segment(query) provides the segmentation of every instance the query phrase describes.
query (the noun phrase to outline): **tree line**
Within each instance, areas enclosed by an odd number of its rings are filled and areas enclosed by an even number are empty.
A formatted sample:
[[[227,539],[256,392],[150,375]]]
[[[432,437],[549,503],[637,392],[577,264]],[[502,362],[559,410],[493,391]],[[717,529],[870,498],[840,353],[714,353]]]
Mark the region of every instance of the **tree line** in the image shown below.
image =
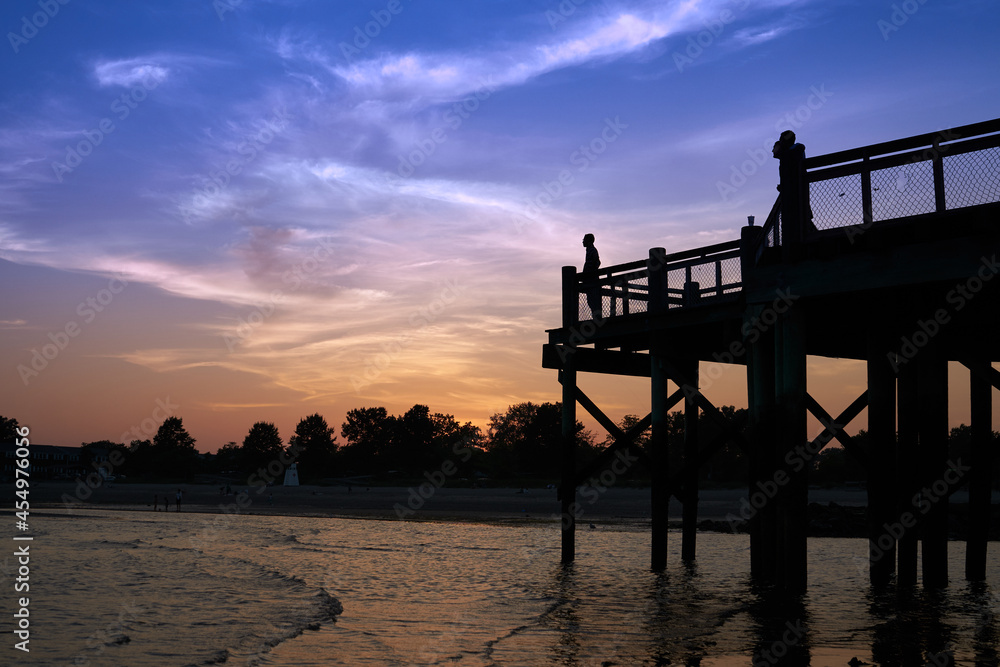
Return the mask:
[[[112,460],[115,475],[137,480],[192,480],[199,476],[226,477],[248,483],[281,482],[289,464],[296,461],[301,483],[317,483],[366,479],[371,483],[408,483],[449,461],[454,470],[448,484],[486,484],[503,482],[526,486],[559,482],[560,475],[562,420],[560,403],[523,402],[491,416],[485,432],[470,422],[460,423],[450,414],[432,413],[427,405],[417,404],[401,415],[392,415],[383,407],[366,407],[349,410],[338,434],[319,413],[302,417],[286,444],[273,422],[256,421],[240,443],[230,441],[213,454],[199,453],[180,416],[165,418],[153,438],[122,443],[100,441],[81,444],[81,464],[89,473],[95,462]],[[721,440],[722,426],[703,413],[699,418],[699,438],[703,446],[716,441],[721,443],[698,471],[702,483],[737,486],[747,482],[748,457],[736,440]],[[810,483],[828,485],[865,481],[866,472],[853,456],[841,448],[827,447],[811,460]],[[578,421],[574,436],[578,469],[587,465],[614,440],[609,436],[600,441]],[[679,411],[667,415],[666,426],[670,470],[678,470],[683,463],[684,414]],[[971,429],[964,424],[951,430],[948,455],[969,460]],[[636,465],[616,476],[615,483],[649,484],[648,466]],[[0,416],[0,443],[14,439],[17,420]],[[729,423],[746,424],[747,411],[724,405],[720,411]],[[648,451],[650,432],[647,428],[637,439],[634,454]],[[617,424],[624,432],[640,422],[638,415],[627,415]],[[868,434],[863,430],[852,438],[861,450],[869,449]],[[993,478],[1000,478],[1000,457],[994,457]],[[994,449],[1000,447],[1000,434],[993,433]]]

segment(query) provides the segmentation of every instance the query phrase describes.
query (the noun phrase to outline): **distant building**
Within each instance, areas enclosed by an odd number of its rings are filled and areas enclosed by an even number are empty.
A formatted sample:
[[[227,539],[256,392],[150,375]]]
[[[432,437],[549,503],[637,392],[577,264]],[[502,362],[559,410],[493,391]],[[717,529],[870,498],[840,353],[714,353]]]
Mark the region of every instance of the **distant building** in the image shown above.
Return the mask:
[[[29,447],[30,453],[28,470],[31,479],[72,479],[85,472],[82,462],[80,447],[71,447],[43,445],[32,443]],[[13,442],[0,443],[0,454],[2,454],[3,469],[2,476],[6,481],[15,478],[16,456],[17,445]],[[104,452],[105,460],[108,452]]]
[[[285,473],[284,482],[284,486],[299,486],[299,480],[297,468],[297,463],[292,463]]]

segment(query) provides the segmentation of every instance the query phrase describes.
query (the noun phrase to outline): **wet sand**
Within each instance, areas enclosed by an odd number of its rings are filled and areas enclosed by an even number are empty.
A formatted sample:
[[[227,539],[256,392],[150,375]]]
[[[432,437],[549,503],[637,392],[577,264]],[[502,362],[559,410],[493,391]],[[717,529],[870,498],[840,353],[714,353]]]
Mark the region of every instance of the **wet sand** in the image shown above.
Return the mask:
[[[412,487],[323,486],[273,487],[238,487],[245,495],[222,495],[218,485],[117,483],[91,491],[72,482],[42,482],[32,488],[32,509],[65,508],[68,497],[78,509],[153,510],[154,494],[162,512],[164,496],[169,498],[171,512],[176,511],[175,495],[179,487],[183,493],[182,512],[223,512],[247,514],[303,516],[334,516],[376,518],[403,518],[419,520],[557,520],[560,508],[555,489],[529,489],[525,492],[512,488],[433,488],[430,484]],[[648,488],[609,488],[602,490],[583,486],[578,493],[578,520],[583,523],[645,523],[650,519],[650,492]],[[748,492],[744,489],[716,489],[700,491],[699,520],[725,521],[728,515],[738,515]],[[866,505],[866,492],[861,489],[810,490],[810,502],[858,507]],[[671,500],[670,518],[680,520],[680,504]]]

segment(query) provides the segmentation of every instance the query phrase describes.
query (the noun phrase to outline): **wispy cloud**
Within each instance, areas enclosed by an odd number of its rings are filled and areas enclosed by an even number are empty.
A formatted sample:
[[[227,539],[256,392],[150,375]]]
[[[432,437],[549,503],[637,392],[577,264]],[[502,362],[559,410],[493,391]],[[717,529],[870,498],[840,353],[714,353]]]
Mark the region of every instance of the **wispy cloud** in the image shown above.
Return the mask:
[[[157,86],[167,79],[170,74],[170,68],[164,62],[162,57],[151,56],[117,60],[101,61],[95,63],[93,70],[95,76],[100,86],[105,87],[117,86],[124,87],[132,87],[140,84],[149,87]]]

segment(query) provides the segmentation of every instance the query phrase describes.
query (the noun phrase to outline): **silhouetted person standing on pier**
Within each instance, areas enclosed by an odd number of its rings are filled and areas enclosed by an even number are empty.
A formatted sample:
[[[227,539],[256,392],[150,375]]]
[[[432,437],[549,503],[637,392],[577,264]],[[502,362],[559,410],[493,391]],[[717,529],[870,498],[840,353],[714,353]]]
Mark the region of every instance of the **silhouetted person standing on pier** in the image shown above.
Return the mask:
[[[600,266],[600,259],[598,251],[594,245],[595,238],[593,234],[588,233],[583,238],[583,245],[586,249],[585,261],[582,271],[585,274],[583,278],[583,285],[591,315],[591,319],[596,320],[601,319],[603,312],[601,295],[596,273]]]
[[[809,201],[809,187],[806,176],[804,144],[796,143],[795,132],[786,129],[772,148],[773,157],[779,160],[779,182],[778,189],[781,194],[782,245],[794,246],[801,243],[806,230],[813,231],[811,207]]]

